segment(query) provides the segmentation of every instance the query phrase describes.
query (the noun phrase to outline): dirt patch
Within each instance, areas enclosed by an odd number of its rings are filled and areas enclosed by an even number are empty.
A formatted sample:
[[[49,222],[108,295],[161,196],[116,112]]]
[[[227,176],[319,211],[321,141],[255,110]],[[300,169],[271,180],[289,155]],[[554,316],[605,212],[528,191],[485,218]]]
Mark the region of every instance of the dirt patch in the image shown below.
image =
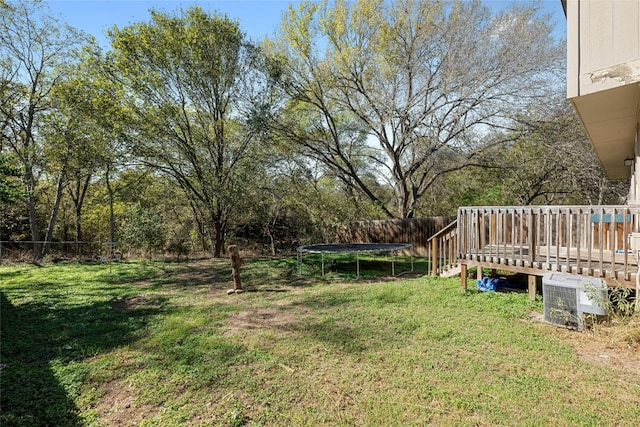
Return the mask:
[[[560,332],[563,340],[573,347],[581,360],[610,367],[621,371],[628,375],[635,377],[640,381],[640,350],[637,346],[633,346],[624,342],[613,340],[610,335],[611,331],[606,330],[587,331],[583,332],[565,331]]]
[[[112,300],[111,303],[112,310],[118,313],[123,313],[132,311],[137,309],[144,308],[160,308],[159,301],[157,297],[151,298],[145,295],[137,295],[135,296],[131,296]]]
[[[305,310],[296,308],[286,307],[273,307],[269,308],[254,309],[243,311],[229,317],[227,325],[228,329],[227,334],[234,334],[242,331],[258,329],[277,329],[291,332],[299,329],[298,325],[301,317],[307,314]]]
[[[640,381],[640,347],[626,342],[614,336],[621,329],[617,327],[610,327],[603,325],[596,326],[595,330],[588,330],[581,332],[545,324],[544,328],[548,328],[550,334],[557,337],[563,342],[571,346],[575,351],[580,360],[590,363],[609,367],[620,371]],[[544,323],[544,317],[543,313],[534,312],[530,317],[535,320]]]
[[[110,426],[137,426],[144,420],[154,416],[158,413],[158,407],[151,405],[140,405],[136,404],[138,393],[125,380],[116,380],[108,383],[104,384],[102,388],[103,394],[99,404],[94,408],[100,417],[101,422]]]

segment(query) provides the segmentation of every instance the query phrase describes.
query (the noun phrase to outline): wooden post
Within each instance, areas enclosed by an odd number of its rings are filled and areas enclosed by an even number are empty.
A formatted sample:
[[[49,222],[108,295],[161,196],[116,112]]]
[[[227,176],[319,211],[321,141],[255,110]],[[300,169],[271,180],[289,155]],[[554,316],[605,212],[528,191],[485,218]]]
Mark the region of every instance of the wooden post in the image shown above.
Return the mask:
[[[538,239],[537,215],[532,213],[529,215],[531,222],[529,229],[529,266],[532,268],[537,261],[537,251],[538,247],[537,245]]]
[[[432,271],[431,275],[433,276],[437,276],[438,266],[438,243],[436,238],[435,237],[432,241],[431,262],[432,263],[431,267]]]
[[[462,290],[466,292],[467,288],[467,265],[465,264],[461,264],[461,270],[460,274]]]
[[[241,281],[240,274],[240,267],[242,263],[241,260],[238,249],[236,245],[229,245],[228,250],[232,268],[232,275],[234,282],[234,289],[230,289],[227,293],[240,293],[244,292]]]
[[[533,275],[528,275],[528,293],[529,297],[531,300],[535,300],[537,289],[537,276]]]

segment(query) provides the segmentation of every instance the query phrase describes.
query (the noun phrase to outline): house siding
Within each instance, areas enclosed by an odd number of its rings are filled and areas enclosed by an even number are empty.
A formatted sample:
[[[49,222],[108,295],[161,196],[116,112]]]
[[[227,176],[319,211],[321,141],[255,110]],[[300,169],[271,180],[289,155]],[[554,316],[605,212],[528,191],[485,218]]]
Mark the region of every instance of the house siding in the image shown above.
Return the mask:
[[[574,85],[568,92],[569,97],[580,96],[640,81],[640,3],[636,0],[569,0],[567,4],[568,30],[568,50],[570,66],[568,66],[569,80]],[[576,71],[578,80],[576,89]]]
[[[631,179],[628,202],[634,204],[640,200],[640,147],[638,143],[638,125],[640,98],[640,0],[565,0],[564,4],[567,20],[567,97],[572,101],[607,176],[612,179]],[[634,164],[630,168],[627,161],[635,158]]]

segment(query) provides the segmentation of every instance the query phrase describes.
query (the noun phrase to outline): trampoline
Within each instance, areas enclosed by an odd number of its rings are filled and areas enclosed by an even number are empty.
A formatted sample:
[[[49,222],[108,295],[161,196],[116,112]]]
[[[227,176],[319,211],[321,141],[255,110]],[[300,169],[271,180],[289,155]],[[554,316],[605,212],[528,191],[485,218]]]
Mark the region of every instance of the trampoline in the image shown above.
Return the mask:
[[[392,253],[400,250],[412,248],[412,244],[402,243],[336,243],[334,244],[317,244],[301,246],[297,248],[298,273],[302,275],[302,258],[304,253],[315,254],[321,254],[322,265],[321,269],[323,278],[325,274],[325,254],[347,254],[356,253],[356,264],[357,278],[360,274],[359,253],[387,252]],[[395,276],[395,256],[391,259],[392,271],[392,275]],[[411,271],[414,271],[413,261],[413,257],[411,254]]]

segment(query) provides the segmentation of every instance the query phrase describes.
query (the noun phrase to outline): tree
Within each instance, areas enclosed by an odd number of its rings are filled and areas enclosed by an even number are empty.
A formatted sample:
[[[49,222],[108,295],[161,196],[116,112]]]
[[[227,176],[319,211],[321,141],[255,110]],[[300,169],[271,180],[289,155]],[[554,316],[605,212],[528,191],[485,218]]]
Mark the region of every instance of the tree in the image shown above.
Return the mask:
[[[42,134],[39,129],[43,115],[52,109],[50,93],[63,76],[64,69],[60,66],[73,58],[72,51],[85,39],[82,35],[48,15],[44,4],[39,1],[14,3],[0,0],[0,61],[2,80],[0,88],[0,121],[2,125],[3,147],[6,145],[20,163],[27,192],[27,202],[32,241],[40,241],[40,228],[36,210],[38,182],[42,171]],[[37,243],[34,252],[35,257],[41,255]]]
[[[151,22],[135,24],[125,28],[111,30],[114,63],[118,72],[117,79],[124,84],[130,96],[125,103],[132,116],[130,140],[137,156],[150,165],[169,176],[187,195],[196,217],[203,224],[213,247],[213,256],[220,257],[224,247],[226,235],[234,208],[249,180],[251,169],[260,165],[255,157],[258,131],[252,124],[250,112],[255,109],[250,95],[263,88],[255,82],[256,70],[253,63],[255,50],[245,41],[237,23],[223,16],[209,15],[197,6],[174,16],[155,11],[151,12]]]
[[[262,237],[268,238],[271,254],[276,255],[276,245],[281,240],[286,240],[290,243],[329,241],[334,237],[327,234],[341,225],[365,218],[378,218],[383,214],[378,207],[360,193],[353,191],[353,187],[346,185],[320,162],[313,162],[295,155],[282,154],[269,157],[266,163],[266,169],[259,180],[260,184],[252,189],[249,193],[250,206],[245,211],[253,215],[245,220],[258,222]],[[380,199],[385,200],[384,189],[370,184]],[[369,176],[361,176],[363,180],[374,180]]]
[[[131,246],[133,247],[146,249],[147,255],[151,259],[153,250],[163,249],[166,231],[165,233],[162,218],[154,212],[148,209],[143,209],[139,204],[131,208],[125,217],[122,233],[122,239]]]
[[[355,188],[380,206],[389,217],[413,217],[420,200],[441,176],[466,167],[483,165],[481,153],[489,144],[502,142],[486,136],[495,131],[512,125],[514,112],[560,85],[563,48],[551,38],[548,20],[539,15],[537,5],[514,6],[494,15],[478,1],[359,0],[352,3],[340,1],[330,3],[301,2],[296,10],[292,5],[282,24],[281,39],[269,46],[274,63],[280,64],[283,90],[289,100],[273,129],[284,139],[291,141],[305,154],[323,162],[346,184]],[[385,204],[360,176],[375,173],[377,183],[386,182],[394,190],[393,204]]]
[[[52,91],[52,96],[55,102],[56,110],[48,128],[54,131],[48,145],[48,150],[58,162],[63,161],[66,174],[66,182],[65,189],[73,204],[75,217],[75,235],[76,241],[82,240],[82,211],[91,182],[100,171],[105,171],[106,179],[109,184],[109,175],[118,157],[121,161],[126,157],[119,148],[117,135],[124,120],[120,104],[121,96],[117,88],[105,76],[106,64],[101,50],[91,41],[80,53],[78,62],[65,71],[65,77]],[[110,192],[110,207],[113,203],[113,196]]]
[[[563,99],[549,99],[546,103],[528,113],[518,116],[518,125],[513,143],[506,146],[496,158],[501,161],[504,172],[500,178],[504,184],[505,195],[513,204],[528,205],[536,204],[540,205],[581,204],[597,205],[623,203],[628,190],[628,182],[615,182],[607,179],[596,155],[580,124],[576,113],[570,103]]]
[[[499,140],[510,142],[497,145],[484,153],[488,167],[465,169],[449,175],[429,192],[428,208],[431,214],[441,212],[455,213],[457,206],[518,205],[585,205],[620,204],[624,202],[628,189],[628,181],[614,181],[607,179],[573,108],[561,92],[537,105],[531,105],[528,111],[517,114],[514,129],[495,137]]]

